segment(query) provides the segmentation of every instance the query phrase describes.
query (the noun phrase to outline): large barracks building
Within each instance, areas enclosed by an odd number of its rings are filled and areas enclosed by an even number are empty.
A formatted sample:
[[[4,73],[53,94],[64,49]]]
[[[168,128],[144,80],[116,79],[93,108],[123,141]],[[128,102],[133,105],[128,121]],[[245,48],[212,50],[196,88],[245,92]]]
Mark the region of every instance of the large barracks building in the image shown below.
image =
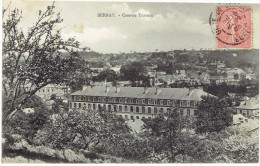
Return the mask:
[[[178,107],[182,115],[187,116],[193,116],[197,105],[203,95],[210,95],[201,89],[181,88],[159,88],[151,87],[153,88],[133,87],[117,87],[95,86],[88,86],[83,88],[83,90],[71,94],[71,99],[69,103],[70,110],[74,110],[83,109],[87,110],[90,109],[96,110],[102,108],[106,110],[114,111],[116,115],[120,116],[126,120],[130,119],[132,120],[136,119],[149,118],[149,119],[154,117],[160,113],[166,113],[174,108]]]

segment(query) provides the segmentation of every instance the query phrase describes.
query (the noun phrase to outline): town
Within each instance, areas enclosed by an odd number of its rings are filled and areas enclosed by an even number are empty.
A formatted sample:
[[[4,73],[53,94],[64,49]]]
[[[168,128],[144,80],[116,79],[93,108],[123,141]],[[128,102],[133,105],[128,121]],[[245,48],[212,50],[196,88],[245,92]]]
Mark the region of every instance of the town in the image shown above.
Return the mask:
[[[142,53],[137,57],[138,53],[113,55],[107,57],[93,58],[88,65],[90,73],[84,78],[88,81],[89,77],[91,81],[88,86],[82,86],[82,91],[72,93],[71,97],[68,101],[71,109],[76,108],[83,108],[85,104],[87,108],[95,108],[103,107],[103,103],[109,103],[115,106],[113,110],[122,112],[122,105],[117,104],[131,103],[135,105],[136,109],[125,106],[124,111],[131,111],[129,115],[123,116],[134,120],[130,114],[140,113],[135,119],[141,119],[143,111],[143,117],[150,111],[151,117],[155,113],[148,110],[149,108],[143,107],[151,104],[161,106],[159,105],[174,107],[174,102],[178,102],[178,106],[189,107],[193,108],[197,104],[180,105],[180,101],[191,91],[199,91],[188,103],[199,102],[202,95],[211,94],[220,97],[229,97],[233,103],[232,108],[235,114],[241,106],[240,104],[248,100],[253,100],[257,103],[251,103],[252,105],[243,106],[244,110],[240,113],[246,118],[250,118],[248,114],[253,115],[252,119],[258,119],[257,107],[258,101],[258,76],[254,68],[246,67],[242,68],[227,66],[230,61],[219,60],[215,57],[210,57],[207,55],[214,51],[188,51],[178,51],[177,54],[174,52],[167,52]],[[225,51],[226,57],[221,57],[221,59],[228,58],[238,59],[236,53]],[[187,60],[177,59],[177,56],[191,56]],[[137,69],[131,69],[132,65],[144,66],[143,68]],[[160,101],[167,105],[152,101],[152,98],[157,100],[162,99],[166,101]],[[127,72],[133,74],[133,76],[123,77]],[[127,66],[129,71],[122,70]],[[161,92],[158,94],[155,92],[157,89]],[[125,62],[120,66],[120,61]],[[111,105],[106,108],[111,110]],[[143,110],[139,112],[139,106]],[[191,58],[195,59],[189,63]],[[103,61],[103,64],[96,64]],[[210,90],[215,86],[214,91]],[[206,60],[202,60],[205,55]],[[130,98],[135,101],[130,102]],[[138,80],[141,75],[143,78]],[[251,109],[253,104],[255,108]],[[93,99],[88,98],[86,97],[92,97]],[[110,99],[102,98],[109,97]],[[172,96],[177,94],[179,96]],[[138,97],[140,101],[136,100]],[[167,98],[169,104],[167,104]],[[173,70],[177,68],[178,70]],[[134,75],[136,73],[139,75]]]
[[[104,110],[110,112],[123,120],[126,125],[134,132],[141,132],[145,119],[151,120],[163,114],[166,116],[171,113],[177,111],[184,117],[194,118],[198,112],[198,106],[203,99],[203,96],[210,96],[220,100],[224,99],[230,102],[228,106],[229,110],[232,115],[232,120],[231,125],[237,128],[246,128],[245,132],[249,134],[254,133],[258,133],[259,127],[259,96],[258,91],[259,80],[257,50],[249,51],[215,51],[211,50],[197,51],[178,50],[178,51],[143,53],[115,54],[103,55],[92,51],[80,53],[82,59],[80,67],[76,70],[76,74],[68,77],[74,79],[65,79],[62,84],[49,84],[39,89],[35,94],[47,109],[54,111],[52,117],[61,110],[66,110],[74,112],[93,110]],[[25,114],[34,114],[36,110],[34,101],[30,104],[26,104],[21,108]],[[250,56],[250,61],[244,62],[245,56]],[[31,85],[26,84],[24,89],[29,89]],[[192,131],[193,126],[188,126],[189,130]]]
[[[230,64],[234,60],[246,58],[244,54],[250,54],[245,51],[241,53],[236,53],[236,51],[193,51],[177,50],[179,51],[146,53],[141,53],[102,55],[94,55],[98,53],[89,52],[86,56],[93,56],[85,67],[85,71],[79,73],[81,81],[86,84],[80,85],[83,88],[76,92],[71,87],[67,86],[66,88],[52,85],[51,90],[47,90],[48,86],[36,93],[48,103],[51,99],[51,95],[57,96],[69,104],[69,108],[73,111],[73,108],[82,109],[97,109],[103,107],[106,109],[115,111],[120,116],[131,120],[148,117],[149,119],[160,112],[166,112],[176,105],[185,108],[183,111],[185,115],[194,115],[194,110],[203,95],[214,95],[221,98],[229,98],[233,101],[231,107],[233,111],[235,124],[242,118],[241,123],[245,122],[245,119],[259,119],[258,104],[258,70],[257,66],[250,66],[241,62],[236,62],[240,65],[234,64]],[[219,55],[213,56],[217,53],[221,54],[224,52],[222,57]],[[242,116],[235,116],[240,113]],[[128,67],[128,71],[123,70]],[[129,72],[134,75],[128,75]],[[68,89],[70,89],[70,95]]]
[[[27,35],[17,27],[22,14],[16,8],[4,19],[3,28],[2,111],[2,161],[6,163],[20,162],[33,163],[255,163],[259,162],[259,49],[214,49],[209,48],[160,50],[156,48],[152,51],[136,51],[113,53],[102,53],[80,45],[78,41],[74,38],[63,39],[59,32],[54,27],[63,21],[59,14],[55,15],[55,2],[44,11],[39,10],[37,23],[30,28]]]

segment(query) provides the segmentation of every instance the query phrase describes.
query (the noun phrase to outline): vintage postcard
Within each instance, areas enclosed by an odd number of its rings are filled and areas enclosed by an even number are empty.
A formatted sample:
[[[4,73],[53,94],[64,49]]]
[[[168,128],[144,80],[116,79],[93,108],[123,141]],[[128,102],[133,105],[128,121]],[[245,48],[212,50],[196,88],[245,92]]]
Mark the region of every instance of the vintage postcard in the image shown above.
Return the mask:
[[[147,164],[184,163],[192,164],[199,163],[242,163],[259,164],[259,87],[260,3],[241,3],[161,2],[133,2],[123,1],[117,2],[29,0],[2,0],[2,93],[1,160],[2,164],[32,163],[36,164],[59,163],[82,163],[86,164],[103,163],[143,163]]]

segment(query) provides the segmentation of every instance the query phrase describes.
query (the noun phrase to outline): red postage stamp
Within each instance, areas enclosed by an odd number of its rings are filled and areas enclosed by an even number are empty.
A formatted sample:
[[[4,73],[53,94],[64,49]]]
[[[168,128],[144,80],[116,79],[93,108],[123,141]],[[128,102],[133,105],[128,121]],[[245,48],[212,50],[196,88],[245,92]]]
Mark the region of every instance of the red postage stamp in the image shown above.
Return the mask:
[[[252,47],[251,38],[251,30],[252,32],[251,25],[251,12],[252,12],[250,7],[218,7],[217,10],[217,21],[218,19],[216,32],[217,38],[217,48],[234,48],[249,49]]]

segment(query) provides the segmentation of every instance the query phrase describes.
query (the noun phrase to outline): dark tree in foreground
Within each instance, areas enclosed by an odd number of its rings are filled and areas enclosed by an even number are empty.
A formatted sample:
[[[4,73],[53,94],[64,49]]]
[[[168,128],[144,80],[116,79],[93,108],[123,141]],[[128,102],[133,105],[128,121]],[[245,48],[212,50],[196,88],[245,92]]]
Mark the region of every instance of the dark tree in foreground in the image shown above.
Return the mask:
[[[10,11],[7,9],[3,9],[3,34],[2,39],[3,47],[2,51],[3,65],[3,99],[4,103],[3,108],[3,122],[5,122],[13,116],[31,96],[35,94],[40,89],[48,84],[58,84],[62,82],[76,70],[79,57],[77,54],[79,48],[79,44],[73,37],[66,40],[61,39],[61,30],[55,26],[63,21],[60,17],[60,12],[56,15],[54,12],[54,4],[47,7],[46,11],[39,11],[38,18],[36,22],[30,27],[29,27],[27,32],[18,28],[22,19],[22,13],[17,9]],[[62,56],[63,51],[69,53],[68,56]]]
[[[69,111],[62,111],[60,110],[58,114],[51,119],[50,123],[44,126],[43,130],[39,130],[35,138],[35,144],[49,146],[55,149],[63,149],[70,148],[75,150],[79,149],[95,151],[96,148],[109,141],[109,143],[106,147],[107,149],[113,147],[111,146],[116,146],[116,142],[121,141],[121,135],[126,135],[124,134],[129,133],[129,129],[122,119],[119,119],[110,112],[101,110],[97,111],[93,110],[80,110],[68,112]],[[104,148],[103,151],[107,151]]]
[[[232,124],[232,119],[233,121],[232,115],[232,111],[228,108],[229,104],[225,99],[219,100],[218,98],[209,96],[202,96],[203,99],[198,106],[198,111],[197,109],[196,117],[197,119],[195,123],[196,127],[196,131],[197,133],[214,132],[218,132],[224,129]]]
[[[189,117],[181,116],[178,110],[174,110],[165,117],[165,116],[161,114],[161,115],[151,120],[147,120],[149,119],[144,120],[145,124],[143,133],[142,134],[144,138],[144,139],[148,139],[153,150],[153,153],[157,156],[161,156],[159,160],[167,159],[165,160],[168,162],[176,162],[176,156],[181,155],[185,155],[188,153],[188,149],[189,149],[187,146],[189,141],[186,142],[187,139],[189,139],[187,129],[190,128],[192,120]]]
[[[27,141],[31,143],[32,143],[34,137],[38,130],[42,129],[44,125],[48,122],[49,118],[48,113],[49,115],[49,111],[45,105],[44,105],[39,97],[34,95],[28,100],[27,101],[24,106],[28,107],[32,107],[33,112],[28,112],[20,111],[15,114],[12,119],[9,120],[9,124],[8,127],[10,127],[12,131],[12,134],[17,134],[23,136],[23,138]],[[7,133],[5,134],[9,134],[11,133]]]

